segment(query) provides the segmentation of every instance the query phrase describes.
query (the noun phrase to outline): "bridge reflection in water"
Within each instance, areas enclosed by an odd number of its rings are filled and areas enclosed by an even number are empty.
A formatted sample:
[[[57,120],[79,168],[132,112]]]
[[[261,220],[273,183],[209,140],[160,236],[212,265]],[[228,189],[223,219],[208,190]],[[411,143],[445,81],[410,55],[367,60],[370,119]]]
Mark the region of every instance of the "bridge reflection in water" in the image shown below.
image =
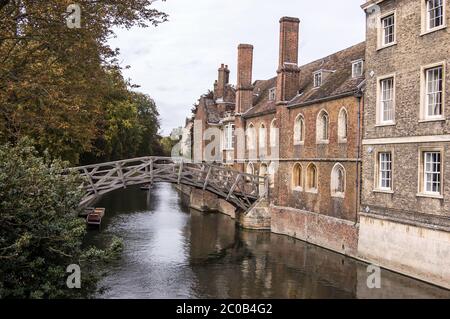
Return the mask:
[[[300,241],[266,232],[253,232],[239,229],[229,217],[219,214],[206,214],[190,210],[181,204],[179,195],[171,184],[157,184],[150,194],[131,188],[106,195],[98,205],[108,208],[102,233],[90,232],[87,242],[103,245],[113,233],[124,238],[125,248],[122,259],[111,267],[109,274],[102,283],[108,290],[98,297],[107,298],[378,298],[450,297],[450,292],[388,271],[382,271],[382,289],[371,290],[366,287],[367,272],[364,263]]]

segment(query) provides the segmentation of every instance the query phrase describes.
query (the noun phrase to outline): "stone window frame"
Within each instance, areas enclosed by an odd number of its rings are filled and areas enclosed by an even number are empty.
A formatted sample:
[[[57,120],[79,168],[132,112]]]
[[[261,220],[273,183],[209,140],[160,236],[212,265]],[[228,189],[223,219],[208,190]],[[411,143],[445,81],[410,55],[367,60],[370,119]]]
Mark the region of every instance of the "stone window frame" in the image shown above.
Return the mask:
[[[345,198],[346,188],[347,184],[346,183],[346,170],[344,166],[340,163],[336,163],[333,167],[331,171],[330,181],[330,185],[331,197],[340,198]],[[337,175],[339,170],[342,172],[343,176],[343,192],[340,192],[336,190],[337,179],[338,177]]]
[[[348,112],[345,106],[340,109],[338,117],[338,143],[343,144],[347,143],[348,137]],[[343,126],[344,124],[345,130],[345,138],[343,135]],[[345,112],[345,122],[343,123],[343,115]]]
[[[421,67],[420,84],[420,107],[419,122],[423,122],[444,121],[446,120],[445,112],[446,100],[446,61],[440,61],[440,62],[429,64]],[[440,116],[427,116],[426,90],[427,92],[426,87],[427,71],[437,67],[442,67],[442,111]]]
[[[291,188],[294,191],[302,192],[304,190],[305,176],[305,172],[303,166],[300,162],[296,162],[298,163],[295,163],[292,169]],[[300,180],[300,184],[298,186],[298,180]],[[298,169],[298,171],[295,170]]]
[[[418,149],[418,190],[417,197],[422,197],[436,199],[444,199],[444,185],[445,163],[445,154],[443,146],[420,146]],[[441,159],[440,166],[441,170],[440,171],[440,193],[425,192],[424,187],[425,180],[424,167],[424,154],[428,152],[440,152],[440,161]]]
[[[248,162],[245,169],[246,174],[251,175],[255,175],[255,168],[253,162]],[[249,182],[253,182],[251,177],[247,177],[246,181]],[[251,171],[250,169],[251,167]]]
[[[318,166],[313,163],[309,163],[307,166],[306,170],[305,187],[305,192],[317,194],[318,192],[319,187],[318,185],[319,177],[318,179],[319,173]],[[311,168],[315,170],[315,178],[314,183],[315,187],[310,187],[310,181],[311,177],[310,174],[310,170]]]
[[[388,74],[383,76],[377,77],[377,89],[376,110],[376,126],[392,126],[396,125],[396,83],[397,85],[396,77],[396,73],[391,73],[393,74]],[[381,116],[381,83],[384,79],[385,80],[390,78],[393,78],[393,105],[394,119],[390,121],[382,121]]]
[[[325,109],[321,109],[318,114],[317,116],[316,123],[316,144],[329,144],[330,134],[330,118],[329,114]],[[324,128],[322,124],[322,117],[325,115],[327,117],[326,130],[327,139],[323,139],[323,133]]]
[[[271,148],[273,148],[277,146],[277,140],[279,140],[279,130],[275,123],[277,122],[277,119],[273,119],[271,122],[270,126],[270,130],[269,143]]]
[[[272,161],[271,161],[267,168],[268,175],[269,179],[269,188],[273,189],[275,186],[275,178],[276,166],[275,168],[276,162]]]
[[[266,126],[264,122],[261,122],[258,129],[258,147],[260,155],[261,156],[267,155],[267,130]]]
[[[421,2],[421,36],[441,30],[447,28],[447,1],[443,0],[443,25],[432,28],[429,28],[428,21],[429,23],[428,16],[428,0],[420,0]]]
[[[352,61],[352,78],[359,78],[364,76],[364,59],[357,59],[359,60]],[[361,73],[359,74],[355,74],[355,66],[359,64],[361,64]]]
[[[374,185],[373,192],[378,193],[394,194],[394,186],[395,181],[394,174],[395,156],[394,149],[390,147],[386,147],[388,148],[383,148],[379,149],[375,152],[374,153]],[[380,173],[380,155],[384,153],[390,153],[391,155],[391,187],[389,188],[383,188],[381,187],[380,178],[381,178]]]
[[[256,149],[256,132],[254,124],[250,122],[247,128],[246,136],[247,136],[246,142],[248,151],[255,151]]]
[[[398,23],[397,14],[396,10],[391,10],[381,15],[380,16],[378,20],[377,33],[377,50],[379,50],[396,45],[397,43],[397,31]],[[393,15],[394,19],[394,32],[393,34],[394,38],[393,42],[388,43],[384,43],[384,39],[385,37],[384,33],[383,20],[390,16]]]
[[[299,113],[296,117],[294,121],[294,137],[293,135],[294,141],[294,145],[304,145],[305,139],[306,128],[305,127],[305,119],[303,114],[301,113]],[[298,137],[298,127],[300,124],[301,122],[301,126],[300,139]]]

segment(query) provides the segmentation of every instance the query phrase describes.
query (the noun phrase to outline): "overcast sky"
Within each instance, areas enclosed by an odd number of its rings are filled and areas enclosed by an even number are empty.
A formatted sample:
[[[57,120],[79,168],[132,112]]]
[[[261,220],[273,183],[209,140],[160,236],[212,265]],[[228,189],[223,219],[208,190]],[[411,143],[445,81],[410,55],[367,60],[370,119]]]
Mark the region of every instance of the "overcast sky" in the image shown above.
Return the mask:
[[[298,17],[301,21],[300,30],[300,47],[299,56],[301,65],[328,55],[363,41],[365,37],[365,16],[360,6],[365,0],[323,0],[319,1],[301,0],[236,0],[232,1],[206,0],[168,0],[164,2],[159,1],[154,4],[156,8],[169,14],[169,21],[155,28],[151,27],[145,29],[117,30],[117,38],[110,40],[111,46],[120,48],[121,54],[120,62],[123,66],[130,65],[130,69],[124,71],[125,76],[141,86],[138,90],[153,97],[159,109],[161,118],[162,133],[168,135],[173,128],[183,125],[186,117],[190,115],[190,109],[200,95],[213,88],[213,83],[217,76],[217,70],[221,63],[228,64],[231,70],[230,79],[231,83],[236,83],[237,44],[242,43],[254,44],[254,57],[253,80],[269,78],[276,75],[278,58],[279,20],[282,16]]]

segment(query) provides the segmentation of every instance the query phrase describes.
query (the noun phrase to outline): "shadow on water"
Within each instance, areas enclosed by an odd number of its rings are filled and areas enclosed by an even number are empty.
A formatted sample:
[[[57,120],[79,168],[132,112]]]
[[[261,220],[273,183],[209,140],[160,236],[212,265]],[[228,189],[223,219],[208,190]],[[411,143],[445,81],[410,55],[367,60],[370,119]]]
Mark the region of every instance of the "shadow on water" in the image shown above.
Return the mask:
[[[108,274],[100,284],[108,290],[97,297],[104,298],[439,298],[450,297],[449,291],[388,271],[381,271],[381,289],[367,289],[367,264],[294,239],[265,232],[244,231],[236,226],[234,220],[220,214],[207,214],[191,210],[182,205],[178,192],[169,184],[157,184],[150,193],[134,188],[117,191],[101,199],[97,206],[106,208],[106,214],[101,231],[90,231],[86,239],[86,244],[93,244],[102,247],[112,235],[123,237],[124,251],[120,260],[109,266]]]

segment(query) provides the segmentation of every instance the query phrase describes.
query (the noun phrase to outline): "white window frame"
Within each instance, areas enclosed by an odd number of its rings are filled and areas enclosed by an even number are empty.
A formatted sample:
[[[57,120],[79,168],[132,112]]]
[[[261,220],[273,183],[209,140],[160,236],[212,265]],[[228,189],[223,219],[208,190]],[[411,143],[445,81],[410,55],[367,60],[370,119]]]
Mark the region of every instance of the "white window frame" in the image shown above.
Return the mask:
[[[430,28],[430,24],[429,7],[428,8],[429,1],[427,0],[421,0],[422,19],[422,34],[420,35],[423,35],[437,31],[443,29],[447,27],[447,0],[442,0],[443,7],[442,24],[442,25],[437,26]]]
[[[352,64],[352,78],[358,78],[363,76],[364,74],[364,60],[362,59],[358,59],[360,60],[353,61]],[[356,74],[355,71],[355,69],[357,65],[361,65],[360,72],[360,74]]]
[[[231,123],[230,123],[224,126],[224,150],[234,150],[234,127],[235,125]]]
[[[321,69],[320,71],[313,72],[313,86],[314,88],[318,88],[322,86],[323,82],[323,73]]]
[[[377,77],[377,93],[376,122],[376,126],[382,126],[395,125],[396,117],[396,74],[391,74],[381,77]],[[389,79],[392,78],[393,82],[393,91],[392,104],[393,120],[383,120],[384,109],[382,107],[382,82]]]
[[[421,67],[421,85],[420,116],[419,122],[436,121],[440,121],[445,120],[446,91],[446,65],[445,61],[440,62],[424,66]],[[441,115],[428,115],[428,71],[439,67],[443,68],[442,69],[442,81],[441,104]]]
[[[303,114],[298,114],[294,122],[294,145],[304,145],[305,136],[305,122]],[[298,129],[299,124],[301,126],[300,129],[300,134],[297,133],[299,133]]]
[[[388,192],[393,190],[393,155],[391,151],[381,151],[377,153],[377,185],[376,189],[380,191]],[[389,186],[383,186],[383,181],[389,181]],[[383,155],[388,155],[389,158],[386,157],[384,162],[382,158]],[[386,177],[386,175],[383,175],[383,172],[389,173],[389,178]]]
[[[397,25],[398,23],[396,11],[394,10],[395,11],[390,11],[380,16],[379,20],[378,21],[378,49],[381,49],[392,46],[397,44]],[[383,23],[384,20],[392,15],[394,19],[393,32],[393,41],[388,43],[385,42],[386,37],[385,33],[385,29]]]
[[[444,174],[444,150],[441,148],[437,148],[419,147],[419,173],[418,192],[417,197],[427,197],[432,198],[443,199],[444,182],[443,178]],[[428,170],[426,166],[426,154],[430,153],[440,153],[440,160],[439,183],[439,192],[435,192],[427,190],[427,178],[428,174],[432,174],[434,172]]]
[[[275,101],[276,99],[276,87],[272,87],[274,88],[269,89],[269,101]]]

